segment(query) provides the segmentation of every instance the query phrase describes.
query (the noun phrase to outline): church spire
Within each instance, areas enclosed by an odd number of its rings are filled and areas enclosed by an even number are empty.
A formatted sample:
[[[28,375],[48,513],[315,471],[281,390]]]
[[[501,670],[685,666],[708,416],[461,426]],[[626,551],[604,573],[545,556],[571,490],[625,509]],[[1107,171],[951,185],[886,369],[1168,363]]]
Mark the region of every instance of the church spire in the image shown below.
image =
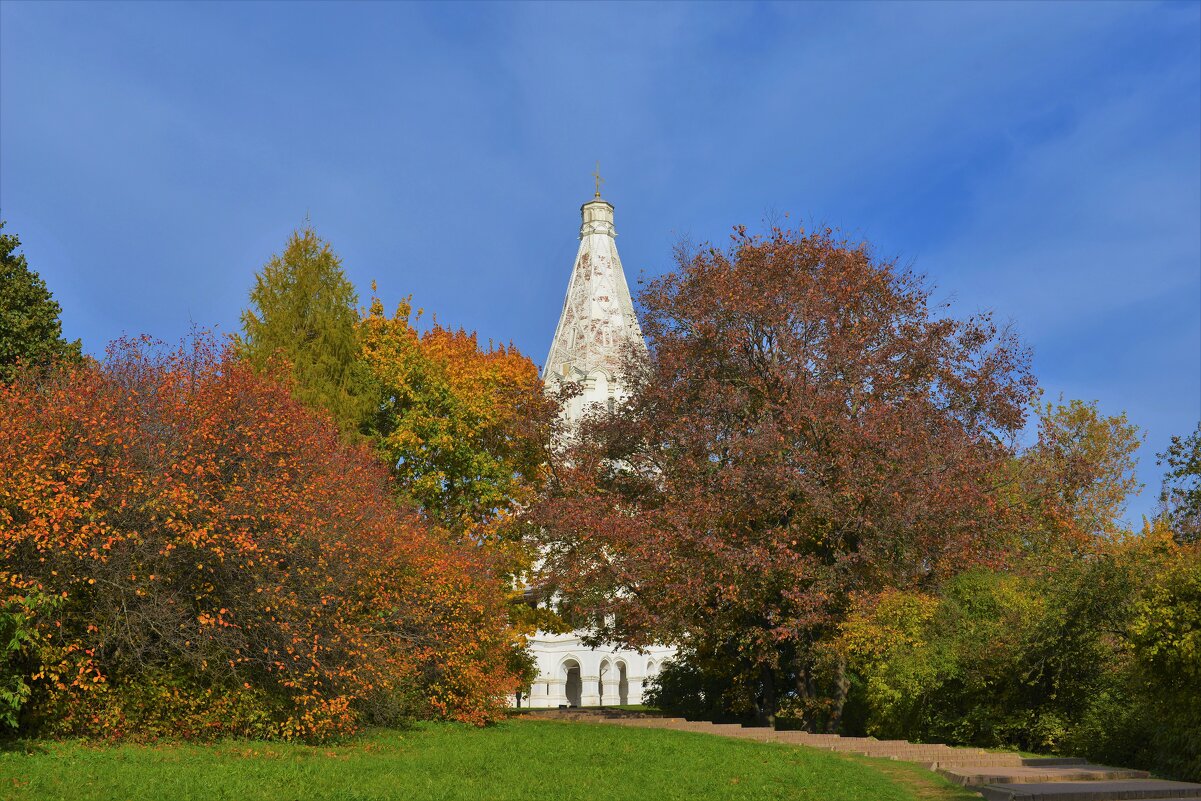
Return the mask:
[[[583,384],[584,391],[580,404],[568,412],[571,418],[585,405],[620,396],[621,372],[624,353],[628,343],[645,350],[645,345],[633,307],[632,299],[616,247],[613,205],[600,197],[600,179],[598,163],[595,197],[581,206],[580,245],[571,275],[563,308],[543,373],[544,381],[575,380]]]

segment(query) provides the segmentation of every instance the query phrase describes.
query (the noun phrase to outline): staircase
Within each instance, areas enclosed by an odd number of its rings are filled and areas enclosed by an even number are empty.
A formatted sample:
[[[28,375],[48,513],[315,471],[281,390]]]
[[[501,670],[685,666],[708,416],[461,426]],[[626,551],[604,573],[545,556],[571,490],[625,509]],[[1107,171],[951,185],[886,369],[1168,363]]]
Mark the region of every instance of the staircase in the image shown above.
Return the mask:
[[[1201,784],[1152,779],[1147,772],[1096,765],[1077,758],[1024,758],[1017,754],[903,741],[776,730],[764,727],[748,727],[737,724],[720,724],[613,710],[590,710],[572,709],[534,713],[540,717],[704,733],[758,741],[787,744],[922,764],[955,784],[977,790],[986,801],[1111,801],[1130,799],[1149,801],[1182,801],[1201,798]]]

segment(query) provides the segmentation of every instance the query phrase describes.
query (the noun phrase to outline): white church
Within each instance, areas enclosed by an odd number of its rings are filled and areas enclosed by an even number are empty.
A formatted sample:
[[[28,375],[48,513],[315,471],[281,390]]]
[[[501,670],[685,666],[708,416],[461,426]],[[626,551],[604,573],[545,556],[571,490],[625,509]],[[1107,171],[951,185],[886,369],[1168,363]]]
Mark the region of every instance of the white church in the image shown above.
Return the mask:
[[[569,423],[576,423],[591,404],[611,405],[624,394],[621,368],[623,351],[631,343],[645,352],[646,348],[616,246],[613,205],[601,198],[598,174],[596,196],[581,207],[580,244],[568,285],[565,301],[542,376],[548,389],[563,381],[578,382],[582,390],[564,412]],[[654,645],[644,653],[612,647],[589,648],[582,644],[582,631],[559,634],[538,631],[528,643],[537,660],[539,674],[524,704],[532,708],[583,707],[643,703],[643,690],[675,648]]]

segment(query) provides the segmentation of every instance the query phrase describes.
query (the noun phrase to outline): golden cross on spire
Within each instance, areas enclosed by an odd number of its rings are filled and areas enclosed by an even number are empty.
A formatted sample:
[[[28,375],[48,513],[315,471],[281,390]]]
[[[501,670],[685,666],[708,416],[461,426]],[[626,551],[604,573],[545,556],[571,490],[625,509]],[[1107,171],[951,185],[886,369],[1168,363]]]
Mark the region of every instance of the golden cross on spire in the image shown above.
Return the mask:
[[[600,186],[604,180],[601,176],[599,170],[599,160],[596,164],[596,170],[591,174],[595,177],[596,184],[595,198],[601,198]]]

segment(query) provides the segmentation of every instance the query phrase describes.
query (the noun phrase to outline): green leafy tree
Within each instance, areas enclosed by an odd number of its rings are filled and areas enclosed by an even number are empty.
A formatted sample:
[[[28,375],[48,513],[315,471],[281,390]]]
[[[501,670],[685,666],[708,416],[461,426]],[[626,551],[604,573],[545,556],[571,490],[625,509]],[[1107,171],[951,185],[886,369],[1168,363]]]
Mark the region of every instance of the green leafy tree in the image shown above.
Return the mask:
[[[977,569],[960,574],[942,585],[940,595],[893,591],[862,597],[842,630],[841,646],[850,653],[852,665],[862,678],[868,710],[866,729],[870,735],[1052,751],[1061,749],[1076,719],[1102,685],[1115,657],[1099,632],[1117,628],[1130,593],[1122,576],[1106,560],[1078,560],[1063,566],[1062,576],[1037,578],[1016,573]]]
[[[357,292],[343,271],[341,260],[309,225],[292,234],[282,254],[274,255],[258,274],[250,296],[250,307],[242,315],[244,336],[241,343],[242,355],[263,372],[284,363],[289,368],[295,396],[311,407],[328,410],[344,432],[356,430],[372,405],[366,371],[359,361]]]
[[[53,298],[45,283],[37,273],[30,269],[24,255],[16,252],[21,245],[17,235],[2,233],[4,222],[0,220],[0,382],[7,383],[13,380],[19,363],[43,363],[60,358],[81,358],[81,345],[79,341],[68,342],[63,339],[60,319],[61,307]]]
[[[1173,436],[1167,450],[1158,455],[1158,463],[1167,467],[1160,496],[1165,518],[1180,542],[1201,542],[1201,422],[1188,437]]]

